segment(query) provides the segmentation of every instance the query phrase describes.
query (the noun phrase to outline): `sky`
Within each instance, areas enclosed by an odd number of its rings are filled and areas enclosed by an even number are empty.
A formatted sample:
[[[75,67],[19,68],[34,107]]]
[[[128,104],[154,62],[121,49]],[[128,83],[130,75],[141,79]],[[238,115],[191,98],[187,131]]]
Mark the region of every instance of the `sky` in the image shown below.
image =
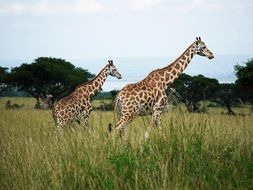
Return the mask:
[[[62,58],[67,60],[80,59],[113,59],[119,57],[148,57],[163,56],[174,57],[178,56],[194,41],[196,36],[201,36],[209,49],[213,51],[215,55],[242,55],[253,54],[253,26],[252,22],[253,18],[253,0],[247,0],[138,0],[45,0],[0,0],[0,59],[27,59],[32,60],[38,57],[47,56]]]

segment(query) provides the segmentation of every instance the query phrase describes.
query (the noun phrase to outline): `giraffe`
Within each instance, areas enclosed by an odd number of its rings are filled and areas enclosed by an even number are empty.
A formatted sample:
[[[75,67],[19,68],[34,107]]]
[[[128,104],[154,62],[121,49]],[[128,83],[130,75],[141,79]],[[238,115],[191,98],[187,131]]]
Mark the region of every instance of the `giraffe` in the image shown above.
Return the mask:
[[[114,130],[118,131],[121,134],[126,126],[137,116],[144,115],[152,115],[151,124],[150,126],[155,127],[160,127],[161,115],[166,110],[168,106],[168,102],[167,97],[165,91],[170,84],[180,75],[190,62],[194,55],[197,54],[201,56],[204,56],[210,59],[214,58],[213,53],[207,48],[205,44],[198,36],[195,41],[184,51],[182,55],[177,58],[174,62],[167,66],[163,68],[152,71],[147,77],[140,81],[136,83],[126,85],[118,94],[115,101],[115,109],[118,119],[118,121]],[[111,124],[108,125],[109,131],[112,131]]]
[[[82,121],[84,124],[84,126],[87,126],[88,119],[91,111],[92,110],[91,101],[91,97],[95,95],[95,93],[99,91],[104,83],[108,75],[109,75],[119,78],[117,79],[121,79],[121,75],[118,71],[114,65],[112,60],[108,60],[109,64],[106,65],[95,78],[88,82],[80,85],[68,96],[63,98],[58,102],[56,104],[53,109],[53,116],[56,123],[56,125],[58,129],[65,125],[67,123],[73,121],[78,121],[78,122]]]
[[[46,97],[47,98],[43,100],[43,109],[46,110],[50,108],[51,108],[51,103],[52,105],[51,98],[54,97],[50,94],[47,94]]]

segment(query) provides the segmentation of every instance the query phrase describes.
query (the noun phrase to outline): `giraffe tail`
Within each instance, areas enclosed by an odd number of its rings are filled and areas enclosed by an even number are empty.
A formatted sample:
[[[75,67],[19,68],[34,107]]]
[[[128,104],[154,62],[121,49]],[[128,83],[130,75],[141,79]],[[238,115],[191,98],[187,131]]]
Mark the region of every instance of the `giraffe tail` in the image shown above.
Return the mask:
[[[111,134],[112,130],[112,124],[110,122],[108,125],[108,130]]]

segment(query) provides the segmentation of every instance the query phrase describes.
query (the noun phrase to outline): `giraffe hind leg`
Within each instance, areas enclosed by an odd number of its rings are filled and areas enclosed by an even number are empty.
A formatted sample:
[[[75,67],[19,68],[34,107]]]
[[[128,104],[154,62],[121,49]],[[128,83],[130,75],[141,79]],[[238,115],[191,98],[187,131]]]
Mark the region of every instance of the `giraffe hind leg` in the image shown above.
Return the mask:
[[[122,116],[118,122],[115,129],[118,133],[119,131],[120,136],[124,133],[125,129],[127,126],[134,118],[133,116]]]
[[[60,133],[64,132],[63,131],[63,127],[65,124],[65,122],[60,120],[59,118],[56,118],[55,121],[56,130]]]

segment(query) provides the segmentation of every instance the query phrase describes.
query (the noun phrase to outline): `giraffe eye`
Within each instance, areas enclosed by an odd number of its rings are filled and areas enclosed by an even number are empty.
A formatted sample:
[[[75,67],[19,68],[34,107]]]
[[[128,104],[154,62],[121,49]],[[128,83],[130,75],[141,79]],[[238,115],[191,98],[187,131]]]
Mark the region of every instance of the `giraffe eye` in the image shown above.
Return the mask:
[[[204,49],[206,49],[205,45],[203,48]]]

